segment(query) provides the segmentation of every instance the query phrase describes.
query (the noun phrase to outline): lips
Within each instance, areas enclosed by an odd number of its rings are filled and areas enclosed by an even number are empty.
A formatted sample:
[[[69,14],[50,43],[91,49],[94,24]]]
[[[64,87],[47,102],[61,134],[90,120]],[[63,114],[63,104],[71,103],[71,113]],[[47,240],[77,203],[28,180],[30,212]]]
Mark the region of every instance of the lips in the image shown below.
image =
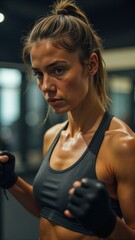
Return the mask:
[[[61,98],[48,98],[47,100],[48,102],[52,107],[57,106],[60,104],[61,104],[61,103],[63,99]]]

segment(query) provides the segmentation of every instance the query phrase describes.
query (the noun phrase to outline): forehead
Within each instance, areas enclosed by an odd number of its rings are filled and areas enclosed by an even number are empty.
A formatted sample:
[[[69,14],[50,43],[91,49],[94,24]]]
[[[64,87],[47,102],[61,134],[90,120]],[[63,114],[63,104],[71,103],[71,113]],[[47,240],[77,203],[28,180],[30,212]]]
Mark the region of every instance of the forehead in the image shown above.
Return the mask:
[[[52,40],[46,39],[48,40],[42,40],[38,42],[33,43],[33,44],[30,51],[30,55],[31,61],[33,66],[38,65],[44,63],[44,64],[48,64],[53,61],[59,60],[60,61],[65,61],[70,62],[77,61],[78,63],[79,59],[79,53],[78,51],[73,53],[67,51],[66,49],[55,47],[51,41]]]

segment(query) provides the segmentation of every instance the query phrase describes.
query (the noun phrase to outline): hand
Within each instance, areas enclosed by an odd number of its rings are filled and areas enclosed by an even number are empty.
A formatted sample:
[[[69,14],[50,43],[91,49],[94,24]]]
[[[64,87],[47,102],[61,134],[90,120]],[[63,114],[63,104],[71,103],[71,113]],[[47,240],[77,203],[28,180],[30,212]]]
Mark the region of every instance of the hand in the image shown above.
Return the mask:
[[[15,173],[14,171],[15,165],[15,159],[14,155],[13,155],[7,151],[3,151],[1,152],[0,153],[0,187],[4,189],[8,189],[12,187],[16,182],[18,177]]]
[[[106,186],[103,182],[95,180],[83,179],[81,185],[81,186],[76,187],[73,193],[73,190],[71,190],[72,194],[69,198],[69,201],[66,212],[64,213],[68,216],[74,216],[79,219],[79,220],[83,226],[87,228],[92,230],[95,234],[96,236],[101,237],[108,237],[112,232],[115,226],[116,222],[116,217],[114,213],[112,212],[111,207],[110,201]]]

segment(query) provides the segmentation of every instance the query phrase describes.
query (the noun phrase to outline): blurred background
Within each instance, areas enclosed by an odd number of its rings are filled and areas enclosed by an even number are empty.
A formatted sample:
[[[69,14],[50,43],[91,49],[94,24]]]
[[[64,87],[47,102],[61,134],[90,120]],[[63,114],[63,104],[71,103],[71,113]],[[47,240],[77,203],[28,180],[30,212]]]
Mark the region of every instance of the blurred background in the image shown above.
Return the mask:
[[[42,142],[44,132],[51,126],[66,119],[66,115],[57,116],[51,111],[47,121],[44,125],[44,121],[48,108],[36,85],[34,77],[29,83],[29,77],[23,64],[21,56],[23,38],[29,31],[35,22],[41,17],[48,13],[50,7],[54,1],[50,0],[40,0],[36,1],[28,0],[1,0],[0,3],[0,150],[7,149],[16,155],[16,169],[19,175],[32,184],[35,175],[42,160]],[[125,122],[135,131],[135,13],[134,15],[135,4],[134,0],[75,0],[78,4],[87,14],[90,21],[102,39],[104,48],[104,57],[107,67],[109,79],[109,95],[112,100],[110,111]],[[6,200],[2,191],[0,191],[0,240],[38,240],[38,220],[29,214],[8,194],[10,200]]]

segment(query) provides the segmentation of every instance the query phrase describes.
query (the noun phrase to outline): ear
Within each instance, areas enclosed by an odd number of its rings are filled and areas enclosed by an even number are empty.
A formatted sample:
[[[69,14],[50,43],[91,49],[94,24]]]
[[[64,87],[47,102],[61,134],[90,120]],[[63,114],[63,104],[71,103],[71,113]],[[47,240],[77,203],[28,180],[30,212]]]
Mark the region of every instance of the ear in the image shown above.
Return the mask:
[[[94,76],[98,70],[99,65],[98,62],[98,57],[96,53],[92,53],[90,56],[88,66],[89,75],[90,74]]]

